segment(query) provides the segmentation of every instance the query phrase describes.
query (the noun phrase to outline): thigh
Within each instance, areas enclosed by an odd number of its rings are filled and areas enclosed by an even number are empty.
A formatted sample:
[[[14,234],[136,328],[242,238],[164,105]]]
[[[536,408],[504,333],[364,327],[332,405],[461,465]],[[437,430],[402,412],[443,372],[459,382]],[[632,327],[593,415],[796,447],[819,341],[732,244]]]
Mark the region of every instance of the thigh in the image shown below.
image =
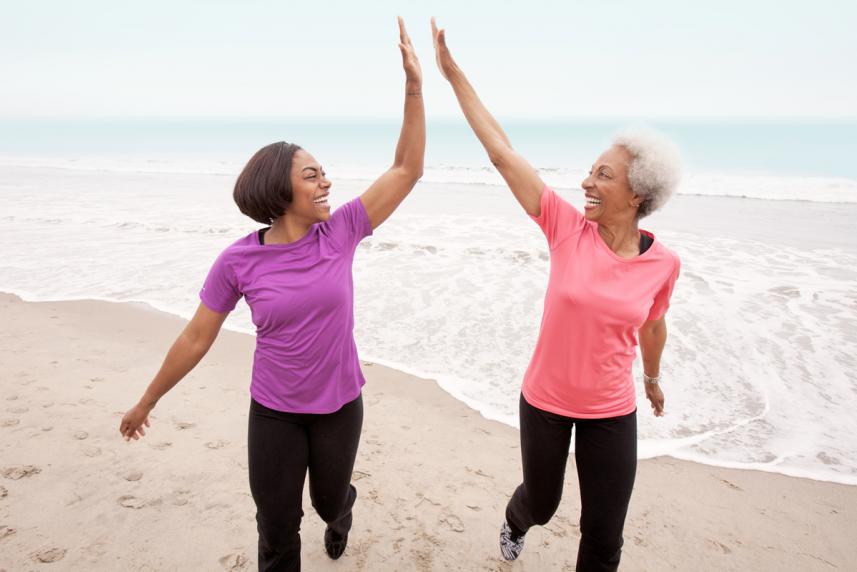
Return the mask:
[[[318,416],[310,426],[308,436],[309,448],[308,457],[310,484],[310,492],[314,499],[329,498],[336,500],[343,500],[348,492],[362,428],[363,418],[362,394],[334,413]]]
[[[253,401],[251,405],[248,429],[248,461],[251,492],[259,512],[265,519],[278,520],[280,516],[294,518],[295,514],[300,515],[303,489],[308,465],[308,429],[300,423],[301,416],[271,410]]]
[[[581,528],[588,528],[594,534],[608,538],[621,536],[623,526],[635,479],[637,460],[637,429],[636,412],[627,415],[613,418],[578,421],[575,440],[575,453],[582,503]]]
[[[557,503],[561,496],[573,425],[573,421],[568,418],[538,409],[528,403],[521,394],[519,407],[520,433],[524,484],[529,498],[540,497],[555,499]]]

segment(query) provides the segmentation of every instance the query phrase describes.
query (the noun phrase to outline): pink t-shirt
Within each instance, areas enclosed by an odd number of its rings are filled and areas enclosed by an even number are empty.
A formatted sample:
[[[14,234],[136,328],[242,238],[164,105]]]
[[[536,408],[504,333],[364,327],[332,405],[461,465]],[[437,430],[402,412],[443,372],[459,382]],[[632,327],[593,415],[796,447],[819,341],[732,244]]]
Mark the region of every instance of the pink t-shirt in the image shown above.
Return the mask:
[[[573,418],[606,418],[629,414],[636,409],[635,391],[631,367],[636,355],[637,329],[647,321],[659,319],[665,314],[680,267],[679,257],[656,240],[643,254],[628,259],[620,257],[610,250],[598,233],[597,223],[587,221],[581,213],[546,186],[542,194],[540,216],[532,217],[544,231],[549,244],[551,267],[538,342],[523,381],[522,392],[528,403],[540,409]]]

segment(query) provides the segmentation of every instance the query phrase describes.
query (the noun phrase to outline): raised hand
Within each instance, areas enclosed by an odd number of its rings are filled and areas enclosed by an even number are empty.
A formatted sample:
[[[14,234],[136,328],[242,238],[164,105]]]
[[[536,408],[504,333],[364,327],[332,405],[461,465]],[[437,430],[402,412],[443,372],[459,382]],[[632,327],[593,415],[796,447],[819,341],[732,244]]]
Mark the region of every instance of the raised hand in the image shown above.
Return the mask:
[[[421,87],[422,79],[422,74],[420,65],[413,45],[409,36],[406,31],[404,22],[402,18],[398,16],[398,22],[400,33],[400,41],[399,45],[402,55],[403,63],[403,67],[406,74],[406,80],[409,85],[416,87]]]
[[[450,76],[456,65],[446,44],[445,39],[445,29],[438,30],[434,16],[431,20],[433,43],[435,51],[436,59],[439,69],[445,79],[450,80]]]

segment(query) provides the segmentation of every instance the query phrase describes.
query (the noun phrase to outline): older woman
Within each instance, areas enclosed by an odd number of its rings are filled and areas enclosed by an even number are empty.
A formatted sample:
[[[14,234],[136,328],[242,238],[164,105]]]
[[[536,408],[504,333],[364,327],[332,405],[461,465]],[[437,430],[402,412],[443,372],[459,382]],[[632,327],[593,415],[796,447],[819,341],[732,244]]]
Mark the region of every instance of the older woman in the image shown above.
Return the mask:
[[[638,339],[642,355],[646,395],[656,416],[663,415],[664,397],[660,387],[660,360],[666,339],[665,314],[679,270],[679,259],[649,232],[638,229],[639,220],[664,204],[678,181],[677,156],[671,144],[655,136],[637,135],[621,136],[598,158],[582,184],[587,200],[582,214],[548,187],[525,159],[516,153],[499,124],[481,103],[474,90],[449,53],[444,34],[432,23],[438,67],[451,85],[466,118],[519,203],[544,232],[550,251],[551,269],[538,342],[523,381],[520,402],[520,430],[523,478],[508,504],[500,535],[501,554],[508,560],[515,560],[523,549],[525,535],[532,525],[546,525],[559,505],[573,427],[582,508],[580,522],[581,535],[576,570],[617,570],[623,542],[622,532],[635,477],[637,443],[635,390],[631,371]]]
[[[321,164],[310,154],[296,145],[280,142],[264,147],[253,156],[237,179],[233,196],[241,212],[267,227],[255,230],[226,248],[217,258],[200,291],[201,302],[193,318],[171,348],[161,368],[137,405],[127,412],[118,428],[127,441],[145,435],[149,414],[160,399],[196,365],[210,348],[229,312],[243,295],[249,306],[258,332],[252,375],[248,438],[250,488],[257,508],[259,570],[273,571],[300,570],[302,492],[308,471],[311,502],[327,526],[324,536],[325,551],[334,560],[344,553],[357,491],[350,482],[362,425],[361,388],[365,382],[360,370],[354,339],[352,264],[357,244],[389,217],[422,176],[425,141],[425,126],[420,66],[403,23],[399,18],[401,49],[406,80],[404,119],[393,165],[363,193],[332,213],[328,200],[332,187]]]

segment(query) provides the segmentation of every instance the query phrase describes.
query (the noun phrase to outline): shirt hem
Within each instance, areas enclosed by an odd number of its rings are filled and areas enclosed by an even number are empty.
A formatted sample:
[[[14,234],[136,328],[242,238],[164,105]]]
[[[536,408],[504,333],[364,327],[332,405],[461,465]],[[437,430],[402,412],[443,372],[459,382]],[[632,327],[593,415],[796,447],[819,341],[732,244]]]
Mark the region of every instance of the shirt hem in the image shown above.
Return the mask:
[[[310,414],[330,414],[339,411],[342,407],[358,398],[362,392],[365,381],[359,384],[357,392],[353,396],[346,398],[333,409],[327,408],[315,409],[317,408],[295,409],[286,409],[280,404],[276,404],[255,394],[251,386],[250,394],[251,398],[260,404],[270,409],[280,412],[287,413]]]
[[[531,406],[561,416],[579,419],[605,419],[627,415],[637,410],[636,401],[636,395],[628,406],[617,411],[603,414],[584,413],[576,412],[545,403],[529,395],[527,390],[522,386],[521,391],[524,398]]]

